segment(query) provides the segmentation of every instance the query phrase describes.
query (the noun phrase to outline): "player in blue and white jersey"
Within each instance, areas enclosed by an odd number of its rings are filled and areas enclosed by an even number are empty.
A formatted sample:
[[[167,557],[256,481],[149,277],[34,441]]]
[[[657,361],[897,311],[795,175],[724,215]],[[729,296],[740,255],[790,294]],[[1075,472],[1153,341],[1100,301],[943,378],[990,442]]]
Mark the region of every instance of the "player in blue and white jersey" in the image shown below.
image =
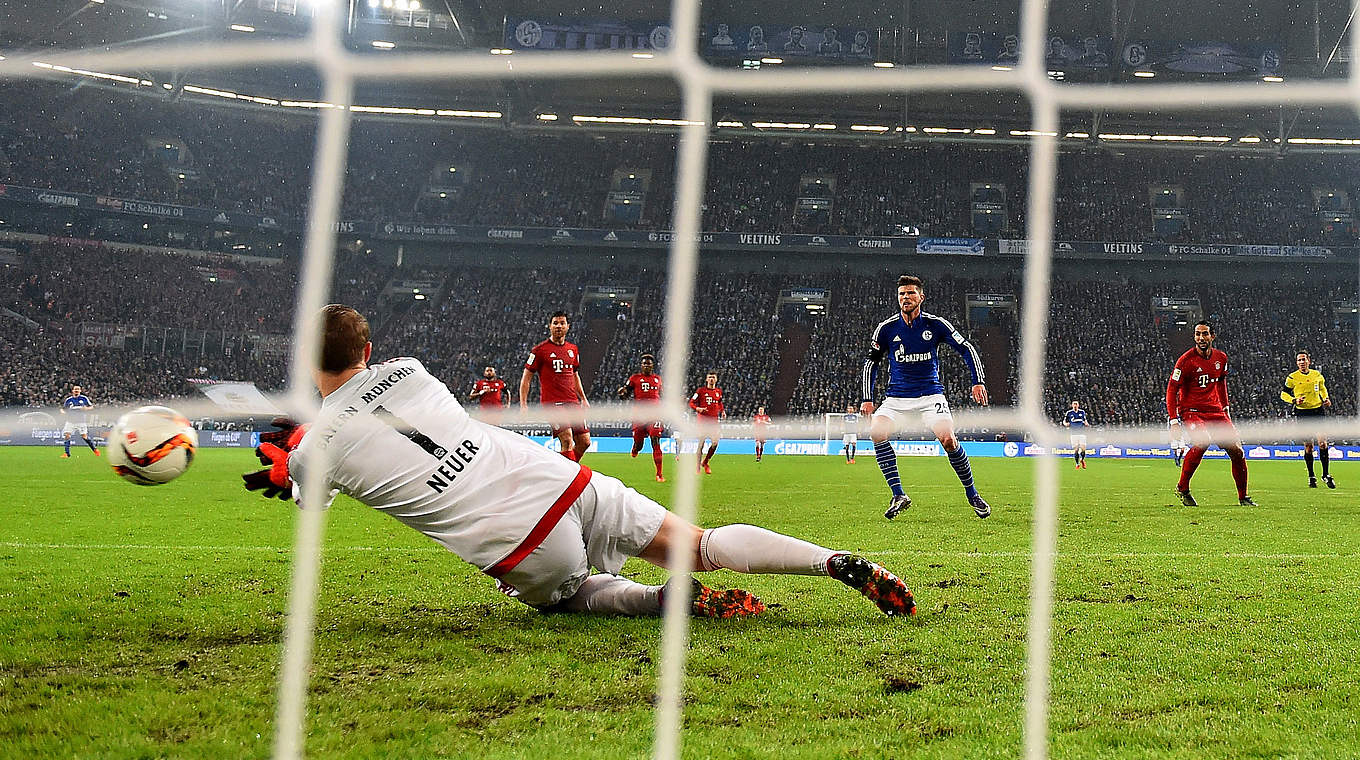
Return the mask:
[[[979,518],[990,517],[991,509],[975,487],[968,457],[956,438],[948,403],[939,378],[938,345],[946,343],[959,353],[971,372],[973,400],[982,406],[988,403],[983,366],[977,351],[951,323],[940,317],[921,311],[921,305],[925,298],[922,279],[909,275],[898,277],[897,298],[900,312],[878,324],[872,335],[870,349],[863,363],[861,413],[872,418],[870,432],[879,466],[893,494],[885,517],[892,519],[912,502],[902,488],[895,453],[888,439],[908,422],[918,419],[928,427],[943,446],[954,469],[964,487],[967,498]],[[876,410],[873,402],[875,378],[879,363],[884,356],[889,357],[889,380],[884,401]]]
[[[70,458],[71,438],[73,433],[78,433],[96,456],[100,454],[88,434],[87,415],[93,405],[88,396],[84,395],[82,387],[78,385],[73,385],[69,396],[62,403],[61,412],[66,418],[63,428],[64,448],[63,458]]]
[[[843,435],[843,453],[848,464],[854,464],[857,446],[857,437],[859,421],[859,416],[855,407],[852,403],[847,407],[842,419]]]
[[[1086,460],[1087,440],[1086,431],[1088,424],[1086,411],[1081,409],[1079,401],[1073,400],[1070,408],[1066,413],[1062,425],[1070,429],[1070,438],[1071,444],[1074,449],[1074,459],[1075,469],[1086,469]]]

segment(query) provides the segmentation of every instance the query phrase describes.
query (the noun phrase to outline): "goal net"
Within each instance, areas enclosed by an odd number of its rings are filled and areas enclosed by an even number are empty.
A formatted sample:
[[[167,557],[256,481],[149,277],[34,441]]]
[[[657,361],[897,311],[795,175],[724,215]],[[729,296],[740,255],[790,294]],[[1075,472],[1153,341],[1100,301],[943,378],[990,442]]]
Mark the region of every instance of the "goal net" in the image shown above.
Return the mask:
[[[1041,453],[1033,458],[1033,532],[1026,638],[1024,754],[1037,760],[1049,754],[1048,710],[1059,492],[1055,450],[1070,440],[1046,391],[1056,381],[1050,376],[1053,295],[1081,299],[1054,280],[1055,199],[1059,194],[1059,146],[1068,136],[1063,115],[1111,109],[1167,114],[1230,108],[1360,107],[1360,75],[1313,81],[1196,83],[1067,83],[1051,77],[1044,52],[1049,46],[1048,2],[1025,0],[1020,4],[1017,60],[1006,66],[949,65],[781,68],[775,55],[758,71],[714,67],[700,55],[701,8],[698,0],[673,0],[665,47],[512,55],[509,50],[359,54],[344,45],[348,16],[365,3],[310,0],[305,38],[262,38],[246,32],[225,41],[185,42],[174,36],[125,47],[73,47],[37,53],[4,53],[0,78],[8,82],[56,73],[105,77],[134,88],[184,88],[179,77],[163,82],[146,71],[179,71],[190,60],[194,70],[315,69],[321,94],[317,100],[289,101],[271,94],[200,87],[198,95],[244,104],[296,109],[316,114],[311,178],[277,177],[278,194],[304,194],[305,222],[295,292],[257,315],[258,327],[284,325],[292,335],[285,344],[241,346],[269,357],[286,351],[288,369],[268,402],[303,418],[317,409],[311,367],[318,352],[320,307],[333,300],[362,296],[363,240],[347,229],[346,188],[360,176],[389,180],[391,167],[350,164],[353,131],[364,127],[363,140],[381,140],[381,122],[354,120],[430,113],[441,118],[473,120],[503,116],[463,101],[446,107],[389,105],[374,97],[385,84],[436,82],[506,88],[551,81],[673,88],[676,113],[663,117],[590,117],[537,108],[533,119],[544,125],[575,118],[583,126],[647,123],[677,133],[673,186],[651,193],[671,209],[671,230],[650,233],[649,243],[666,243],[666,272],[653,283],[638,275],[637,299],[655,298],[651,323],[632,312],[633,303],[608,287],[617,271],[602,266],[586,310],[599,331],[646,331],[655,340],[664,390],[656,415],[683,440],[697,440],[704,432],[689,415],[688,398],[716,352],[762,357],[751,373],[769,384],[776,371],[777,340],[792,339],[801,320],[761,311],[762,323],[742,331],[742,345],[716,346],[714,329],[731,315],[715,307],[708,322],[697,318],[696,297],[742,304],[742,284],[726,272],[703,275],[700,266],[706,186],[732,178],[709,176],[711,136],[725,121],[715,100],[776,95],[832,99],[846,95],[951,93],[1009,99],[1029,113],[1029,124],[1010,133],[1027,141],[1028,160],[1018,175],[1016,217],[1023,220],[1023,238],[1011,241],[1023,263],[1007,313],[978,314],[999,351],[1016,348],[1012,403],[956,409],[957,425],[987,431],[1014,431]],[[305,755],[307,700],[316,623],[324,510],[298,511],[277,702],[274,756],[294,759]],[[662,760],[680,757],[689,620],[682,594],[667,596],[658,675],[653,756]],[[1360,417],[1335,415],[1326,418],[1240,423],[1244,440],[1355,436]],[[400,334],[383,336],[468,368],[467,347],[421,341],[422,330],[476,312],[477,304],[461,303],[406,320]],[[825,454],[840,454],[844,414],[823,413],[810,400],[804,413],[774,421],[790,438],[821,439]],[[864,346],[823,329],[811,338],[807,373],[816,373],[834,355],[857,376]],[[1165,445],[1166,425],[1132,421],[1091,430],[1091,444]],[[701,481],[693,466],[678,467],[668,505],[678,517],[697,523]],[[235,337],[204,324],[200,336],[139,333],[143,352],[150,354],[215,340],[226,350]],[[448,178],[460,169],[455,156],[445,175],[431,180],[417,203],[435,206],[451,192],[475,204],[477,191]],[[406,301],[373,299],[381,315],[404,314],[433,275],[401,275]],[[325,502],[324,460],[318,450],[305,468],[303,503]],[[597,404],[586,413],[590,423],[637,423],[623,405]],[[838,291],[826,320],[872,297],[874,310],[895,307],[888,299]],[[279,286],[271,262],[242,263],[236,275]],[[542,221],[565,247],[578,225],[567,212]],[[496,292],[553,287],[550,273],[533,272],[539,280],[497,282]],[[545,414],[509,409],[505,424],[544,428]],[[45,189],[47,206],[85,204],[84,198]],[[867,124],[850,135],[871,137],[907,124]],[[998,306],[960,283],[956,301]],[[618,177],[617,203],[631,200],[636,177]],[[221,407],[204,400],[183,403],[190,415],[212,414]],[[799,190],[801,211],[817,214],[815,189]],[[264,247],[273,217],[261,211],[255,221]],[[672,561],[681,577],[690,572],[690,554],[678,551]],[[486,240],[521,232],[487,225]],[[865,419],[860,419],[860,451],[870,451]],[[1360,35],[1351,34],[1351,61],[1360,60]],[[484,316],[488,322],[512,320],[510,309]],[[80,335],[91,340],[112,339],[99,328]],[[180,204],[163,204],[166,216],[186,213]],[[193,183],[192,172],[178,172],[172,183]],[[749,437],[750,425],[733,421],[727,424]],[[517,368],[522,356],[507,357],[504,368]],[[617,363],[605,372],[625,376],[626,367]],[[93,192],[90,203],[118,203]],[[466,265],[497,266],[490,256]],[[255,376],[217,378],[251,383]],[[969,391],[950,388],[959,403]],[[493,187],[497,177],[472,178]],[[116,250],[101,250],[115,264]],[[228,268],[216,259],[207,268]]]

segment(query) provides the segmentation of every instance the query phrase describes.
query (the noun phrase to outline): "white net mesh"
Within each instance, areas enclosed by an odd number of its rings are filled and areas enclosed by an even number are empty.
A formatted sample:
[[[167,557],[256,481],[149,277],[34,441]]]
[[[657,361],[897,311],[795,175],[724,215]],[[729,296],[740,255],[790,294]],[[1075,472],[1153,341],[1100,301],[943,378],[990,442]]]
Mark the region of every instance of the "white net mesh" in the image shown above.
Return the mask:
[[[173,68],[190,58],[198,68],[311,64],[319,70],[324,87],[294,325],[288,397],[279,401],[288,409],[308,410],[314,402],[309,364],[318,344],[318,310],[328,300],[343,185],[353,93],[357,82],[458,78],[465,80],[673,76],[682,92],[680,136],[663,339],[664,420],[687,435],[695,432],[683,413],[698,262],[700,221],[713,99],[719,94],[822,93],[1016,92],[1028,99],[1032,115],[1027,221],[1029,243],[1024,264],[1018,405],[960,413],[959,424],[1025,430],[1050,451],[1067,436],[1045,416],[1043,395],[1052,254],[1055,184],[1060,113],[1066,108],[1140,108],[1167,111],[1260,105],[1360,105],[1360,75],[1339,80],[1262,83],[1066,85],[1049,79],[1043,55],[1048,23],[1045,0],[1022,1],[1022,60],[1013,72],[958,66],[928,66],[882,70],[731,71],[712,68],[698,56],[699,1],[675,0],[671,18],[674,39],[669,51],[643,61],[622,51],[504,58],[477,53],[356,56],[342,46],[343,3],[318,0],[311,32],[306,40],[222,42],[208,46],[172,42],[109,50],[77,50],[43,55],[45,68],[110,72]],[[1051,452],[1035,459],[1033,555],[1025,697],[1024,753],[1032,759],[1047,756],[1047,711],[1058,497],[1056,461]],[[275,757],[303,756],[308,672],[312,650],[324,511],[302,510],[298,521],[277,712]],[[688,628],[685,599],[676,593],[667,600],[658,688],[653,756],[666,759],[680,756],[682,691]],[[1354,433],[1356,418],[1333,418],[1308,424],[1242,424],[1244,438]],[[680,467],[671,500],[673,512],[693,522],[700,488],[693,467]],[[1102,430],[1105,439],[1134,443],[1164,442],[1164,427],[1128,427]],[[33,77],[35,60],[18,54],[0,61],[0,78]],[[304,482],[304,502],[321,503],[325,486],[317,476]],[[592,410],[590,419],[618,419],[618,409]],[[804,425],[811,436],[829,435],[821,421]],[[673,558],[680,575],[689,573],[687,552]],[[1360,35],[1351,35],[1351,61],[1360,58]]]

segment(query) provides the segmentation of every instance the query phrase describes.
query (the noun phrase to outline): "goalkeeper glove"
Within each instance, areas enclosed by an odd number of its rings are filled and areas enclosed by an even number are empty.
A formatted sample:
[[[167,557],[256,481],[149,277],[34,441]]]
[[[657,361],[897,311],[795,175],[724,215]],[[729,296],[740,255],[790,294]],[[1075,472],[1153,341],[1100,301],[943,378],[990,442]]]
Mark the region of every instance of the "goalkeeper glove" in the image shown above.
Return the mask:
[[[266,498],[278,498],[286,501],[292,498],[292,482],[288,472],[288,451],[270,443],[262,443],[256,450],[256,454],[262,463],[271,465],[264,469],[242,475],[246,490],[261,491]]]
[[[278,446],[287,451],[295,450],[309,428],[310,424],[301,424],[286,416],[281,416],[273,419],[271,424],[280,430],[267,432],[260,435],[260,441]]]

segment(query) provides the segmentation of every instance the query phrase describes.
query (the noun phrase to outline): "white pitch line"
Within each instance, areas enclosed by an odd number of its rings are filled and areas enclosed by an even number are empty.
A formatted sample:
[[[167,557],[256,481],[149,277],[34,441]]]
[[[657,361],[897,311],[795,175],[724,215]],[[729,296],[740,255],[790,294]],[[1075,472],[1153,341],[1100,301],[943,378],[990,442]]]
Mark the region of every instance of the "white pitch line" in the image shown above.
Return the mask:
[[[1228,559],[1285,560],[1360,559],[1360,552],[1300,553],[1223,552],[1057,552],[1058,559]],[[0,548],[31,550],[118,551],[147,551],[170,552],[176,551],[225,552],[291,552],[292,546],[196,545],[109,544],[44,543],[34,542],[0,542]],[[965,552],[961,551],[945,552],[923,549],[914,550],[863,551],[863,555],[877,557],[927,557],[960,559],[975,558],[1005,558],[1028,559],[1033,553],[1016,551]],[[448,554],[447,550],[439,547],[390,547],[357,545],[347,546],[323,547],[323,552],[361,552],[385,554],[420,553]]]

